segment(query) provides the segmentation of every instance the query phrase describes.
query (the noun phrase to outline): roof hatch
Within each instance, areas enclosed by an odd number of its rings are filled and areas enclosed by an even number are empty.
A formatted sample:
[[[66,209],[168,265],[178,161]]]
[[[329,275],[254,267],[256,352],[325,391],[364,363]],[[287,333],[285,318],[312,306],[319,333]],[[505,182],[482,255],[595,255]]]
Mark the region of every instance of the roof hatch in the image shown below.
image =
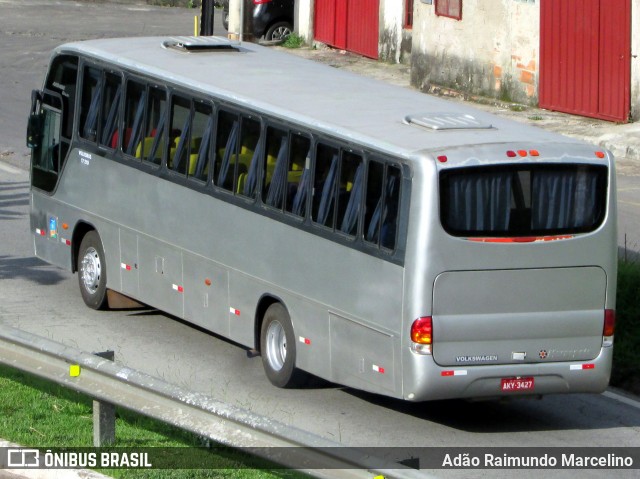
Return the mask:
[[[492,124],[484,122],[469,114],[445,113],[426,113],[424,114],[416,114],[408,115],[404,118],[405,123],[418,126],[436,131],[449,130],[472,129],[489,129],[493,128]]]
[[[162,43],[165,48],[171,48],[187,52],[201,52],[224,51],[240,51],[239,44],[231,41],[224,37],[204,36],[199,37],[189,36],[181,36],[177,37],[172,37]]]

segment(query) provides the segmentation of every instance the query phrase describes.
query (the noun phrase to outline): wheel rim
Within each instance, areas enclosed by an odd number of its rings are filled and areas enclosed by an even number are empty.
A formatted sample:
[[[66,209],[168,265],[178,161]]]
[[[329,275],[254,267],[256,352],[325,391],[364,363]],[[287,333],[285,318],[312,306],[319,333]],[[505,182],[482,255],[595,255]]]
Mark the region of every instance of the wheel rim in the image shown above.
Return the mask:
[[[96,249],[90,246],[86,251],[81,263],[81,271],[82,281],[85,288],[90,294],[94,294],[97,290],[100,282],[101,274],[101,265],[100,258]]]
[[[273,40],[282,40],[289,36],[291,34],[291,30],[287,27],[286,26],[282,26],[277,28],[273,31],[271,38]]]
[[[268,327],[266,335],[266,357],[269,365],[273,370],[278,371],[283,367],[286,359],[287,351],[287,344],[285,330],[279,321],[273,321]]]

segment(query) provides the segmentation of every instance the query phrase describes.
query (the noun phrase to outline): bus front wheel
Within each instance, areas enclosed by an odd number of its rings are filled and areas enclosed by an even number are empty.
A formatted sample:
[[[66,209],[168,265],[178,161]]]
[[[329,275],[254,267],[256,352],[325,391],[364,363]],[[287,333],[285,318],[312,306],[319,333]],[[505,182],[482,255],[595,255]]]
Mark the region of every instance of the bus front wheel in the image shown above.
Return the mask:
[[[107,305],[106,270],[106,264],[103,246],[97,231],[89,231],[83,238],[81,242],[77,262],[78,279],[81,294],[84,301],[87,306],[93,309],[102,309]]]
[[[303,381],[305,374],[295,367],[296,355],[296,346],[293,329],[289,315],[285,307],[279,303],[275,303],[267,308],[261,330],[260,342],[263,367],[270,382],[274,385],[281,388],[290,388],[300,385]]]

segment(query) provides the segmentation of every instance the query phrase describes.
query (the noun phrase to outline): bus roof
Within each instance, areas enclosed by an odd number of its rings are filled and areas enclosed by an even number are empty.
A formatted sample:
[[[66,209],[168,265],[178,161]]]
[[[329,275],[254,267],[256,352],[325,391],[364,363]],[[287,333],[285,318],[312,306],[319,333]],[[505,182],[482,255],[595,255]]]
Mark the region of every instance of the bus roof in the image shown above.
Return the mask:
[[[237,44],[218,37],[208,37],[213,48],[206,49],[206,41],[191,37],[147,37],[90,40],[59,46],[56,52],[78,52],[116,65],[127,70],[151,75],[159,79],[216,96],[261,113],[266,113],[350,141],[367,145],[394,155],[407,158],[422,150],[440,151],[466,145],[526,142],[536,144],[552,142],[579,142],[537,128],[498,117],[471,107],[334,68],[269,48],[250,43]],[[166,47],[171,43],[186,44],[200,41],[198,52]]]

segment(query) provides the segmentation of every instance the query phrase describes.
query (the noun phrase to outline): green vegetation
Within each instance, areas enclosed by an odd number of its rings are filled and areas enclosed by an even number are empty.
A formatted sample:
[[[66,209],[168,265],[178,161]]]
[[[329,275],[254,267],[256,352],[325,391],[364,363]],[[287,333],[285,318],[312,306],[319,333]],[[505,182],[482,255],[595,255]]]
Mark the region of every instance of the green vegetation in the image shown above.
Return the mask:
[[[51,382],[37,378],[5,366],[0,366],[0,438],[28,447],[47,448],[58,448],[63,447],[76,448],[93,447],[92,399]],[[176,478],[211,478],[262,479],[300,477],[296,472],[283,470],[262,471],[250,468],[255,463],[258,468],[260,462],[232,449],[208,450],[202,438],[177,428],[117,407],[116,424],[116,447],[128,447],[136,449],[162,447],[164,464],[179,464],[181,460],[192,464],[206,464],[209,469],[112,469],[100,470],[104,474],[118,478],[151,478],[155,479]],[[178,448],[188,448],[188,455],[182,454]],[[171,457],[174,453],[176,463]]]
[[[532,121],[540,121],[544,119],[542,116],[538,115],[533,115],[528,117],[528,119]]]
[[[304,46],[305,42],[304,43],[304,38],[294,32],[292,32],[286,39],[282,45],[283,47],[288,48],[299,48],[303,46]]]
[[[619,263],[616,314],[616,324],[614,344],[614,353],[612,377],[612,385],[640,394],[640,336],[640,282],[640,263],[636,261],[621,261]]]
[[[509,109],[512,111],[517,112],[522,112],[527,110],[528,109],[525,105],[517,104],[512,103],[512,104],[509,105]]]

